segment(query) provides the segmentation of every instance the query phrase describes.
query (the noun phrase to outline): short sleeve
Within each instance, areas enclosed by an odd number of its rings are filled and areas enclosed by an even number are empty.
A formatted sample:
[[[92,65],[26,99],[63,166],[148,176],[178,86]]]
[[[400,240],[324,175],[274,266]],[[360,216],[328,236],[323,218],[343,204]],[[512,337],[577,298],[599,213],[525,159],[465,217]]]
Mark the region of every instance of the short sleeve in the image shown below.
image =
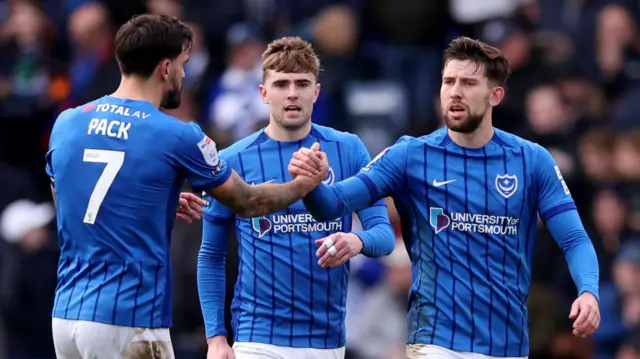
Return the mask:
[[[576,208],[573,198],[557,164],[549,152],[538,145],[535,149],[535,163],[536,169],[535,174],[535,182],[537,186],[537,192],[538,196],[537,201],[538,211],[541,217],[545,222],[554,216],[567,210]]]
[[[185,170],[187,178],[192,187],[198,192],[218,187],[226,182],[229,178],[231,174],[231,170],[224,161],[219,158],[215,142],[208,137],[204,133],[198,125],[194,123],[190,123],[184,128],[176,145],[176,158],[181,167]]]
[[[61,140],[60,136],[61,136],[65,133],[57,131],[59,122],[69,117],[71,113],[71,109],[67,109],[59,114],[55,121],[50,135],[49,142],[49,147],[45,157],[46,162],[45,169],[46,174],[48,175],[51,181],[51,185],[55,188],[55,174],[53,166],[53,161],[52,157],[55,149],[57,145]]]
[[[405,173],[408,151],[409,137],[403,136],[392,146],[385,149],[364,166],[356,176],[363,181],[368,188],[372,198],[381,198],[386,197],[395,191],[402,183]]]
[[[51,161],[53,152],[52,150],[49,150],[46,155],[46,164],[45,169],[46,173],[49,177],[51,182],[51,184],[55,189],[55,178]]]

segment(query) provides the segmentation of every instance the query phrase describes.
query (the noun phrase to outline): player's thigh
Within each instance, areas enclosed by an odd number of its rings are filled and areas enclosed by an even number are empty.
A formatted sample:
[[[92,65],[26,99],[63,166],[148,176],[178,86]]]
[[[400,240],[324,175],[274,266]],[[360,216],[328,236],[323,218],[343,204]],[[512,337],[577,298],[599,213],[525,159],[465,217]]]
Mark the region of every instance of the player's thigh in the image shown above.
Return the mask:
[[[168,329],[152,329],[128,327],[83,321],[76,321],[74,329],[74,337],[78,351],[83,359],[175,359]]]
[[[438,346],[434,345],[416,344],[408,344],[406,347],[406,354],[408,359],[467,359],[461,353],[457,352]]]
[[[52,318],[52,332],[54,345],[57,359],[82,359],[75,342],[73,334],[73,325],[75,321],[67,320],[66,319]]]
[[[232,348],[236,359],[305,359],[306,355],[306,349],[302,348],[292,348],[260,343],[246,342],[235,342]]]
[[[309,359],[344,359],[345,355],[346,347],[340,347],[342,348],[328,349],[309,349],[309,354],[310,352]]]
[[[123,356],[123,359],[175,359],[175,355],[170,341],[160,340],[144,340],[140,341],[134,341],[129,343],[125,348]]]

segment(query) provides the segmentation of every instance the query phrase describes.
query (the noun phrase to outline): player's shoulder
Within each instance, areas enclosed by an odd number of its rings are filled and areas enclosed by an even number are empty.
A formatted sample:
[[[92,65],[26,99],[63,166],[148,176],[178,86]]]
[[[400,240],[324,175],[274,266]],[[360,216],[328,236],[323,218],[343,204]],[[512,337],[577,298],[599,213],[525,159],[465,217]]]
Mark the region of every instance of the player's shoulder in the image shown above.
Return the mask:
[[[265,140],[268,136],[264,133],[264,129],[261,129],[237,141],[231,145],[221,150],[219,154],[221,158],[227,161],[236,156],[250,150],[257,145]]]
[[[83,117],[89,118],[91,116],[90,112],[94,110],[103,98],[100,98],[93,101],[77,106],[68,108],[60,112],[54,121],[51,133],[51,140],[55,142],[72,135],[73,131],[69,131],[70,127],[73,127],[77,125],[77,121]]]
[[[537,143],[523,138],[512,133],[508,132],[498,129],[494,129],[495,133],[495,139],[503,145],[503,146],[512,148],[524,152],[526,156],[527,154],[536,156],[547,151],[546,149]]]
[[[403,135],[397,140],[393,146],[409,148],[421,147],[428,146],[441,146],[445,139],[447,135],[446,130],[440,129],[426,135],[416,137],[408,135]]]
[[[321,141],[338,143],[343,146],[345,146],[346,151],[342,151],[346,154],[357,154],[368,151],[365,145],[358,135],[349,132],[341,131],[330,127],[314,124],[312,126],[311,135],[317,138]]]
[[[88,116],[90,112],[94,110],[103,98],[100,98],[93,101],[77,106],[68,108],[62,111],[57,117],[55,121],[54,125],[65,125],[74,118],[78,116]]]
[[[354,144],[358,144],[362,143],[359,137],[355,134],[348,132],[339,130],[326,126],[319,125],[314,123],[312,126],[311,134],[318,138],[322,140],[333,142],[339,142],[351,145]]]

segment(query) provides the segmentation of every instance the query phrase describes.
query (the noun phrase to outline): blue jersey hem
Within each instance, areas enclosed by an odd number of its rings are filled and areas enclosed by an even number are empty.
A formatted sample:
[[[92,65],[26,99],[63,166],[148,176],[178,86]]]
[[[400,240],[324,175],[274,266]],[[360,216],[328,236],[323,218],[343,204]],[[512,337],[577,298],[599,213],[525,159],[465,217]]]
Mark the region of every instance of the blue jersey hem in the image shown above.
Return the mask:
[[[162,321],[160,326],[156,326],[138,325],[132,326],[129,321],[129,324],[122,323],[118,321],[110,321],[88,318],[83,315],[78,316],[60,315],[53,312],[52,318],[71,320],[83,321],[95,323],[105,324],[124,327],[133,328],[158,329],[164,329],[169,328],[173,325],[171,321]]]
[[[270,340],[268,336],[253,335],[253,340],[248,340],[248,335],[244,339],[242,335],[235,339],[236,342],[249,343],[257,343],[264,344],[273,345],[281,347],[294,348],[328,349],[336,349],[344,347],[346,341],[344,338],[340,340],[338,344],[343,344],[334,346],[332,345],[323,346],[321,345],[296,345],[296,342],[304,341],[308,343],[308,338],[291,340],[291,338],[285,337],[274,337]],[[324,341],[324,337],[323,339],[318,338],[315,341]],[[312,338],[312,344],[313,344],[314,340]]]
[[[505,347],[496,347],[495,345],[491,348],[486,346],[474,345],[472,352],[468,344],[465,346],[453,344],[454,345],[444,344],[440,341],[436,339],[427,338],[419,336],[415,337],[411,335],[414,340],[407,340],[406,345],[432,345],[458,352],[466,352],[485,355],[495,357],[525,357],[529,356],[529,347],[522,344],[522,349],[517,345],[510,345],[505,352]],[[511,350],[508,348],[514,348]]]

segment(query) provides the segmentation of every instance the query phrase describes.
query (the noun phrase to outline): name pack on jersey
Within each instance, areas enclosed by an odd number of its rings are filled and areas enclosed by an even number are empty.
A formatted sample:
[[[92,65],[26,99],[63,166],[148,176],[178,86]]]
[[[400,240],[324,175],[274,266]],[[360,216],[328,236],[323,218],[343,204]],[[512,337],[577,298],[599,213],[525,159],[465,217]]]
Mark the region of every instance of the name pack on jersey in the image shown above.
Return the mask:
[[[105,103],[103,104],[88,104],[83,107],[83,112],[94,112],[98,114],[105,113],[125,117],[117,119],[94,117],[89,121],[87,135],[98,135],[111,137],[126,140],[130,137],[128,132],[131,127],[131,123],[124,120],[128,118],[146,119],[152,115],[149,113],[125,106]]]

